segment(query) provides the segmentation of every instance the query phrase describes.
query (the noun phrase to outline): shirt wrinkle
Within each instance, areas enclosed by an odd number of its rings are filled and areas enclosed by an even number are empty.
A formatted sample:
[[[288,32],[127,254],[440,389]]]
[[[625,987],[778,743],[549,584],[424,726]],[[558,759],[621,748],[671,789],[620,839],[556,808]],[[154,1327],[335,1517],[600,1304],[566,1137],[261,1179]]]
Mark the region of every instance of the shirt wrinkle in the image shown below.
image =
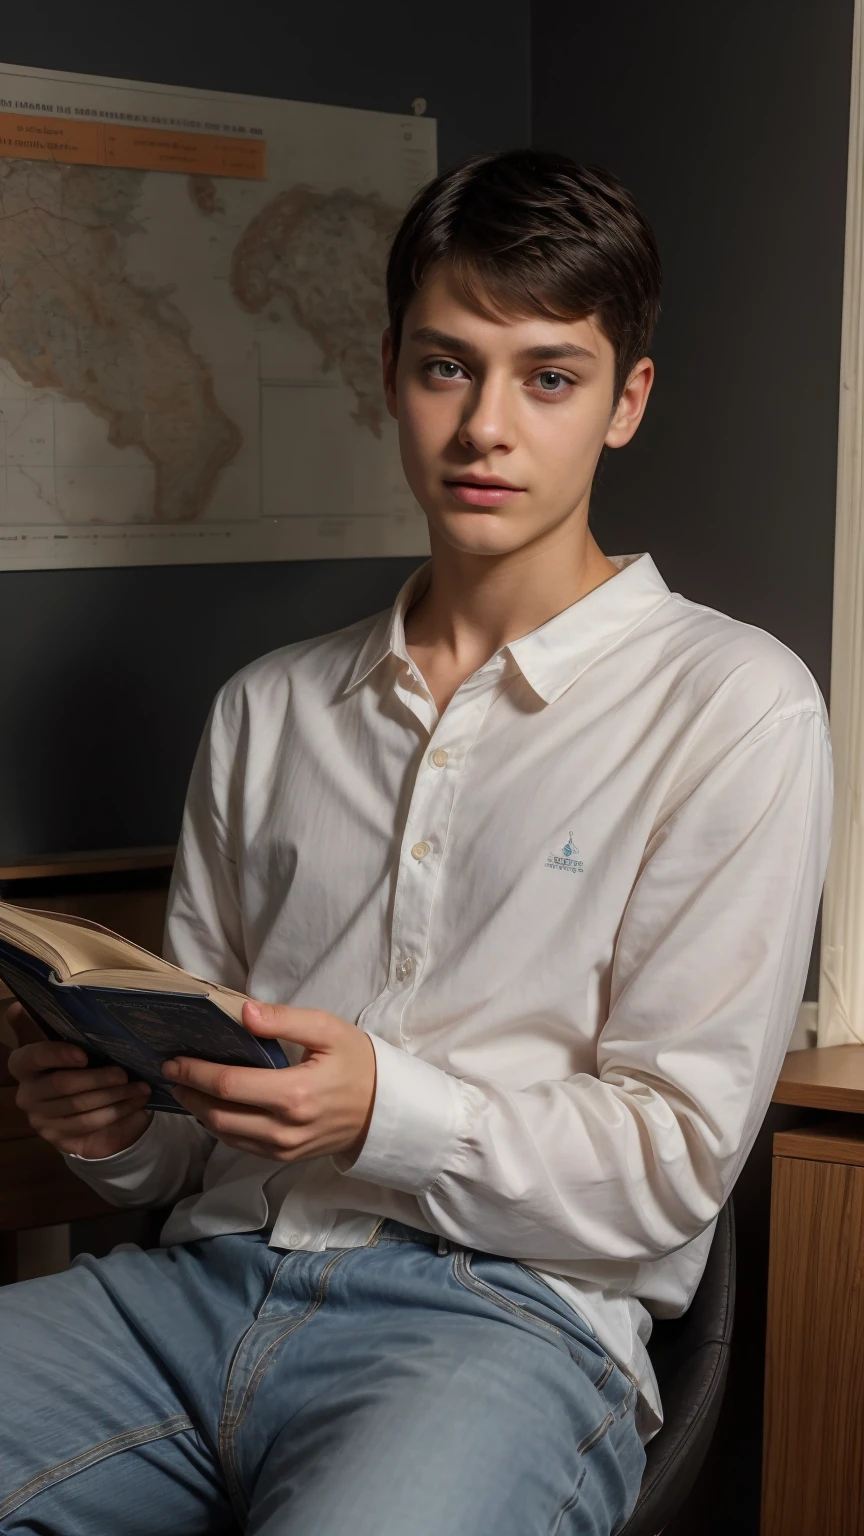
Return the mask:
[[[227,1148],[190,1117],[157,1113],[136,1145],[108,1160],[66,1159],[78,1175],[117,1205],[178,1202],[161,1235],[163,1244],[265,1227],[271,1247],[314,1250],[362,1245],[387,1216],[524,1265],[572,1307],[638,1389],[640,1433],[648,1440],[663,1420],[648,1348],[652,1316],[678,1317],[690,1303],[705,1263],[715,1223],[764,1115],[803,994],[830,837],[833,775],[824,704],[808,668],[765,632],[672,594],[648,554],[611,556],[617,575],[501,652],[463,683],[440,716],[422,682],[406,677],[405,615],[429,575],[429,561],[405,581],[390,612],[274,652],[230,679],[215,701],[192,772],[168,905],[165,958],[266,1001],[334,1012],[369,1033],[378,1065],[376,1097],[363,1149],[348,1168],[338,1155],[281,1165]],[[553,709],[529,708],[518,675]]]

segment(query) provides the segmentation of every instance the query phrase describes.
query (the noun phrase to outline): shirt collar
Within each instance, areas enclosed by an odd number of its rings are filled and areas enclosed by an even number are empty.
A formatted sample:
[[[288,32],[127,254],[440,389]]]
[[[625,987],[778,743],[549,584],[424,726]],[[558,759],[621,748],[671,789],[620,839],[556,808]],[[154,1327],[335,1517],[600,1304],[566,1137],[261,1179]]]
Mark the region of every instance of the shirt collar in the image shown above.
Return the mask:
[[[670,591],[648,553],[608,557],[618,568],[618,573],[536,629],[504,645],[533,690],[548,704],[561,695],[584,669],[669,598]],[[411,604],[428,588],[432,563],[429,559],[404,582],[390,611],[381,613],[359,653],[345,692],[362,682],[388,655],[410,664],[405,642],[404,621]]]

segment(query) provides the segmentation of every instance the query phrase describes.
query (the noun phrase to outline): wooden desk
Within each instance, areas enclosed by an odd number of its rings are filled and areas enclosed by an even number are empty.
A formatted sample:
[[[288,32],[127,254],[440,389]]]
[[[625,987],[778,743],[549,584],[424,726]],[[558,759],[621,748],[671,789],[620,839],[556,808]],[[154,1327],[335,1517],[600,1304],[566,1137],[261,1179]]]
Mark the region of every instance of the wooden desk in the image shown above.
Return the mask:
[[[794,1052],[787,1057],[773,1097],[774,1102],[824,1112],[825,1117],[800,1128],[776,1133],[773,1142],[761,1525],[762,1536],[864,1536],[864,1049],[856,1045]]]
[[[772,1098],[773,1102],[830,1111],[864,1114],[864,1049],[859,1044],[794,1051],[787,1055]]]

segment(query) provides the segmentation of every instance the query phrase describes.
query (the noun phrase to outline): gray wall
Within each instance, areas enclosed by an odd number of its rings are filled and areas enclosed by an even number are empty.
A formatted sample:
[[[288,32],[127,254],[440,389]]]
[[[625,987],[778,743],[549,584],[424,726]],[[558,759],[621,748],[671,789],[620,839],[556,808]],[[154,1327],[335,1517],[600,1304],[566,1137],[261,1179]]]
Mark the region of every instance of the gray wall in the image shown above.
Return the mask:
[[[362,560],[57,572],[0,573],[0,861],[14,855],[171,842],[177,834],[187,774],[209,703],[220,683],[248,660],[283,643],[340,627],[388,605],[418,559]],[[7,7],[0,36],[0,57],[7,62],[399,112],[423,95],[438,124],[439,164],[442,168],[476,151],[522,145],[529,137],[528,0],[496,0],[494,26],[483,7],[437,0],[433,11],[384,0],[370,8],[339,0],[323,5],[265,3],[249,0],[239,10],[190,0],[170,7],[160,0],[139,10],[91,0],[74,7],[50,0],[37,7]]]
[[[608,458],[595,496],[594,529],[603,549],[619,552],[649,549],[673,589],[774,632],[809,664],[827,699],[829,685],[839,360],[852,15],[852,0],[657,0],[650,5],[624,0],[620,5],[533,9],[534,142],[610,167],[629,186],[656,229],[665,275],[663,310],[654,350],[658,375],[648,414],[633,444]],[[734,1193],[739,1235],[738,1295],[731,1375],[721,1425],[700,1484],[668,1536],[758,1536],[771,1138],[788,1112],[773,1108]],[[806,996],[817,996],[813,963]]]
[[[591,522],[599,542],[608,553],[649,549],[672,589],[773,632],[806,661],[827,699],[829,691],[840,332],[853,0],[713,0],[657,0],[650,5],[624,0],[620,6],[533,7],[533,141],[611,168],[627,184],[655,229],[664,270],[664,294],[654,353],[658,373],[646,417],[633,443],[607,457],[596,482]],[[805,996],[817,996],[816,947]]]
[[[658,374],[647,416],[631,446],[608,456],[595,497],[597,538],[610,551],[650,549],[668,582],[686,595],[771,630],[805,659],[828,696],[839,360],[852,15],[852,0],[657,0],[651,5],[625,0],[610,6],[535,7],[533,35],[534,142],[607,166],[623,179],[654,226],[664,267],[664,298],[654,351]]]

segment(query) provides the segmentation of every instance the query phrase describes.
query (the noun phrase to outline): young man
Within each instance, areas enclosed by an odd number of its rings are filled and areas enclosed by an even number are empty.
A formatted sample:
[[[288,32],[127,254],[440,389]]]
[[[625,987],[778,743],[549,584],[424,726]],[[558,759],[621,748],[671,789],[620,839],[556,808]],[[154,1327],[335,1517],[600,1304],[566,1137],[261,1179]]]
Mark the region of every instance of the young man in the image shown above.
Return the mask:
[[[771,636],[671,593],[648,555],[605,556],[587,527],[592,478],[603,448],[624,446],[640,424],[654,375],[647,352],[658,303],[659,265],[650,229],[615,179],[557,157],[527,152],[478,159],[432,183],[408,213],[390,256],[384,377],[409,482],[428,519],[432,558],[404,584],[391,612],[277,652],[244,669],[218,695],[194,769],[169,905],[166,954],[191,970],[249,992],[246,1027],[290,1043],[292,1067],[282,1073],[177,1061],[176,1095],[191,1117],[152,1115],[120,1071],[81,1071],[73,1048],[33,1042],[12,1055],[21,1106],[81,1177],[119,1206],[178,1201],[156,1250],[80,1259],[68,1273],[0,1290],[5,1417],[0,1532],[210,1533],[242,1527],[255,1536],[521,1536],[618,1531],[633,1506],[660,1406],[646,1348],[652,1317],[681,1314],[697,1288],[714,1229],[769,1103],[802,994],[830,836],[831,764],[824,704],[806,667]]]

